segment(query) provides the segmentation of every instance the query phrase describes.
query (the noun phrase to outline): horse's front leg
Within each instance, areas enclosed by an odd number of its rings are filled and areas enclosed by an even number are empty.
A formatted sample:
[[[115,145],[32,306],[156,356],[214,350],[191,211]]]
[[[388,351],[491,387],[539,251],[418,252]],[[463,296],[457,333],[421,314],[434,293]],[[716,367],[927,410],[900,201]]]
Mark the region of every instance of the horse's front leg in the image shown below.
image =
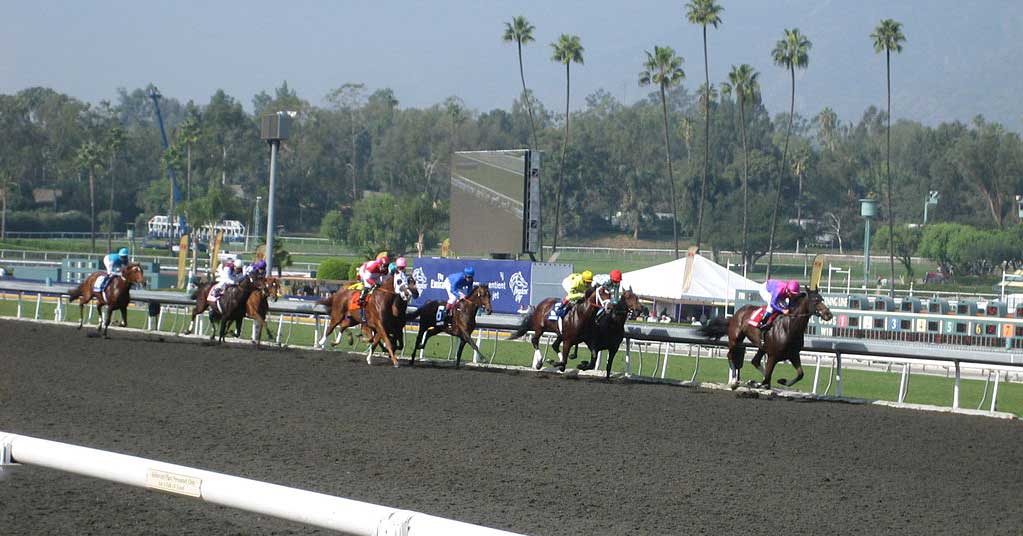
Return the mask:
[[[84,303],[80,298],[79,302],[80,308],[80,322],[77,328],[78,329],[82,329],[84,325],[84,319],[85,321],[84,312]]]
[[[766,389],[771,389],[771,379],[775,367],[778,361],[778,356],[771,354],[767,355],[767,362],[764,371],[764,378],[760,387]]]

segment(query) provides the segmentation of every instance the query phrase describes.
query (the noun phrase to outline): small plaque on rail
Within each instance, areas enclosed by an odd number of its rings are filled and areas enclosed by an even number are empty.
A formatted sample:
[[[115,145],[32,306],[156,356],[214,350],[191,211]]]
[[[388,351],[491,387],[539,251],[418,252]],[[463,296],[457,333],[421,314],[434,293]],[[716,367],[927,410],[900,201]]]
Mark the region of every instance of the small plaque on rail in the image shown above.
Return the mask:
[[[147,475],[146,484],[148,488],[160,490],[172,493],[194,497],[201,497],[201,489],[202,479],[195,477],[173,473],[155,469],[149,469]]]

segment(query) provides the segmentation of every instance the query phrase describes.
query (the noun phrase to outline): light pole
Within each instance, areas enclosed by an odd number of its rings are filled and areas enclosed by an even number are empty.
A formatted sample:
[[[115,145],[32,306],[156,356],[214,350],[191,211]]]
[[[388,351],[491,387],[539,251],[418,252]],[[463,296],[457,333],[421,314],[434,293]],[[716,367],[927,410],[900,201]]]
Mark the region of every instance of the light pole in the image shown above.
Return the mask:
[[[261,138],[269,143],[271,148],[267,220],[267,238],[265,252],[268,273],[273,270],[273,248],[275,205],[276,164],[281,140],[288,139],[290,128],[290,118],[296,116],[296,112],[279,112],[263,115],[261,125]]]
[[[870,249],[871,227],[871,220],[876,217],[877,205],[877,200],[870,198],[865,198],[860,200],[861,206],[861,215],[865,220],[864,251],[864,271],[863,284],[865,289],[867,287],[870,270]]]
[[[926,226],[928,221],[928,209],[930,205],[937,205],[940,195],[938,191],[933,191],[929,191],[927,198],[925,200],[923,219],[923,225]],[[1018,201],[1021,196],[1016,196]]]

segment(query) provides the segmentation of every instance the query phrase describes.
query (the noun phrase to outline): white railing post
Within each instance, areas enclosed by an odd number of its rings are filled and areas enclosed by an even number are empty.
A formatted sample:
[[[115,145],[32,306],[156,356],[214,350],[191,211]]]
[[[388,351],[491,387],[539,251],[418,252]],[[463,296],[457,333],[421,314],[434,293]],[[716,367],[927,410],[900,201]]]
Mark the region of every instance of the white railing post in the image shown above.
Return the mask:
[[[842,356],[841,352],[836,352],[836,362],[835,366],[836,376],[836,396],[840,397],[843,396],[842,369]]]
[[[821,356],[817,354],[816,359],[816,363],[812,389],[811,393],[816,395],[818,392],[819,379],[819,375],[821,364]]]
[[[955,370],[955,375],[953,397],[953,409],[959,409],[960,405],[960,385],[961,375],[960,364],[959,360],[954,362]]]
[[[632,367],[631,366],[631,338],[625,338],[625,376],[627,377],[631,376]]]
[[[900,378],[898,398],[897,400],[900,404],[904,402],[907,394],[908,382],[910,369],[910,365],[908,363],[904,363],[902,372]]]
[[[42,294],[37,292],[37,298],[35,307],[34,320],[39,320],[40,316],[40,310],[42,302]]]
[[[996,369],[991,401],[990,408],[991,413],[996,411],[996,403],[998,392],[999,385],[1000,381],[1000,370]]]
[[[18,297],[17,310],[16,316],[20,319],[22,315],[22,304],[23,294],[20,290],[18,293]]]

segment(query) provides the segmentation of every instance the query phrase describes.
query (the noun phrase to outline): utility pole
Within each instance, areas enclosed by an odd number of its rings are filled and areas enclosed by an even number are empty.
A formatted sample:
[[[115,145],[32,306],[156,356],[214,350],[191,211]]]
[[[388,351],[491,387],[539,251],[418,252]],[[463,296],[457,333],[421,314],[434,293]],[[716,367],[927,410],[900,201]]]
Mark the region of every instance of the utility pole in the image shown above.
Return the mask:
[[[279,112],[263,115],[261,125],[261,138],[269,143],[271,148],[267,220],[267,237],[265,253],[268,272],[273,270],[273,255],[274,235],[276,166],[281,141],[288,138],[290,130],[290,118],[295,116],[298,112]]]

